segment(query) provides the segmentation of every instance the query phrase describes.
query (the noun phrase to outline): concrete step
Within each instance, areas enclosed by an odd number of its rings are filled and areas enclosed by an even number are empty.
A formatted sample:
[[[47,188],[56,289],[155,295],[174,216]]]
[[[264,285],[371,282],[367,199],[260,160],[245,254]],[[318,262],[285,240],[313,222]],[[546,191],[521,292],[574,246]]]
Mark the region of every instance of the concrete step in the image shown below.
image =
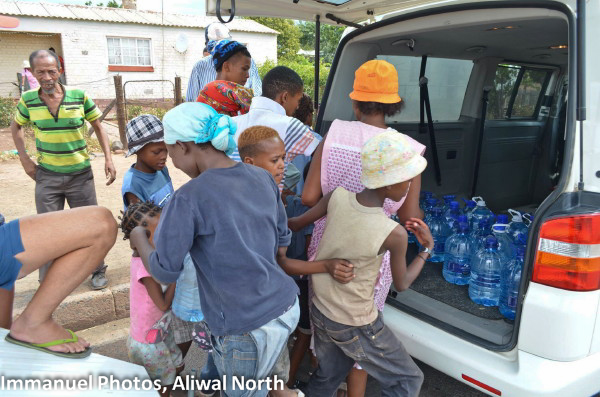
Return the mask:
[[[78,335],[90,342],[93,348],[93,352],[124,361],[129,361],[128,357],[126,344],[129,332],[130,320],[128,317],[79,331]]]
[[[109,286],[103,290],[95,291],[90,288],[89,278],[64,300],[54,312],[54,317],[57,322],[64,327],[76,331],[97,326],[120,319],[129,318],[129,267],[116,267],[108,265],[107,276],[109,280]],[[16,283],[16,292],[13,308],[14,318],[20,315],[39,287],[37,271],[22,279]]]

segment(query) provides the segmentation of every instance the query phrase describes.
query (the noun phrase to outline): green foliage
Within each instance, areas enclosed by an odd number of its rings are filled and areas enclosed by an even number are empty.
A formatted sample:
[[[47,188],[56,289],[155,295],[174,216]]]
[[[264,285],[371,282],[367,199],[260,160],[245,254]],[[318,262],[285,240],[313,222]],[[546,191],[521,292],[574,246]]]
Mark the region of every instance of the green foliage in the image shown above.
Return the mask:
[[[342,35],[345,28],[342,26],[337,26],[325,24],[321,24],[320,40],[321,50],[320,52],[321,56],[326,63],[332,63],[336,50]],[[305,50],[314,50],[315,46],[315,30],[316,24],[313,22],[300,22],[298,26],[301,33],[300,42],[301,48]]]
[[[14,118],[16,111],[16,103],[14,99],[10,97],[0,97],[0,128],[5,128],[9,127],[11,123]]]
[[[168,109],[160,107],[154,107],[135,105],[127,105],[127,119],[130,120],[142,114],[150,114],[155,116],[162,120]]]
[[[278,59],[286,59],[295,57],[300,48],[300,42],[299,38],[301,34],[299,27],[290,19],[259,17],[252,17],[248,18],[255,21],[279,32],[280,33],[277,38],[277,51]]]
[[[285,66],[290,68],[298,73],[304,82],[304,91],[312,98],[314,98],[314,63],[301,56],[297,56],[291,59],[280,59],[278,63],[269,60],[258,67],[261,80],[267,72],[276,66]],[[327,80],[330,68],[329,66],[322,62],[321,61],[319,72],[319,96],[322,97]]]
[[[120,4],[115,0],[111,0],[107,2],[106,7],[117,8],[122,8],[122,4]]]

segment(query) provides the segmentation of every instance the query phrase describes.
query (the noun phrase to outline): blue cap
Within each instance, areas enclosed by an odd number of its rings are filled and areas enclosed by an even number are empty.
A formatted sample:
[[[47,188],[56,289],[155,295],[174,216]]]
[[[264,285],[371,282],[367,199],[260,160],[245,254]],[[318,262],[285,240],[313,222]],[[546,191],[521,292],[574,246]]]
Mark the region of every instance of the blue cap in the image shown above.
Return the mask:
[[[507,224],[508,222],[508,215],[503,214],[499,214],[497,217],[497,223],[503,224]]]
[[[460,207],[459,203],[456,201],[451,201],[450,204],[450,208],[453,209],[459,209]]]
[[[465,203],[466,203],[466,207],[471,208],[475,208],[476,206],[476,202],[472,200],[466,200]]]
[[[457,222],[462,223],[468,223],[468,217],[465,215],[459,215],[457,218]]]
[[[493,236],[492,237],[491,235],[486,237],[484,242],[485,248],[498,248],[498,243],[497,239]]]

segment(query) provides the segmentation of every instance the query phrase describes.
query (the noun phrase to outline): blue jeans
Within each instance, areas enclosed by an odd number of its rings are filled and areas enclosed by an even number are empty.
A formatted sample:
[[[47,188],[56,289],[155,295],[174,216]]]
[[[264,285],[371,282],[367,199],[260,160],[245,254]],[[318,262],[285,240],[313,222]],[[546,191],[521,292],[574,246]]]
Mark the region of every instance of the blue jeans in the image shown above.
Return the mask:
[[[259,328],[244,334],[239,335],[211,336],[213,347],[212,357],[221,379],[226,376],[225,386],[226,390],[221,393],[229,397],[264,397],[269,393],[268,383],[262,383],[261,388],[251,389],[240,389],[239,384],[234,382],[234,377],[238,380],[264,380],[270,378],[274,366],[282,351],[286,346],[289,336],[296,327],[299,317],[299,306],[297,298],[295,302],[284,314]],[[271,383],[270,386],[281,386],[281,384],[275,384]]]
[[[400,340],[384,325],[381,312],[373,323],[362,326],[351,326],[338,323],[326,318],[313,304],[311,314],[314,327],[315,351],[319,364],[318,368],[311,377],[305,391],[308,397],[322,396],[331,397],[352,368],[355,362],[380,383],[382,397],[401,396],[418,397],[423,380],[423,374],[413,361],[404,348]]]

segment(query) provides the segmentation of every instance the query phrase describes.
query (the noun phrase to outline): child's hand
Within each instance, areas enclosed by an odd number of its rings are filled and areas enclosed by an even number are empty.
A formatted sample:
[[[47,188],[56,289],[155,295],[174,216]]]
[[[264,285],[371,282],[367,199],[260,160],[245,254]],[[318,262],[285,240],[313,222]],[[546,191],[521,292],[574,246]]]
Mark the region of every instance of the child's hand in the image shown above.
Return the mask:
[[[346,260],[340,259],[332,259],[327,261],[325,265],[327,270],[332,277],[337,281],[344,284],[350,282],[355,276],[353,272],[353,265]]]
[[[433,251],[434,243],[433,237],[427,225],[421,219],[415,218],[410,218],[407,222],[406,220],[405,228],[414,234],[418,240],[421,245]]]

